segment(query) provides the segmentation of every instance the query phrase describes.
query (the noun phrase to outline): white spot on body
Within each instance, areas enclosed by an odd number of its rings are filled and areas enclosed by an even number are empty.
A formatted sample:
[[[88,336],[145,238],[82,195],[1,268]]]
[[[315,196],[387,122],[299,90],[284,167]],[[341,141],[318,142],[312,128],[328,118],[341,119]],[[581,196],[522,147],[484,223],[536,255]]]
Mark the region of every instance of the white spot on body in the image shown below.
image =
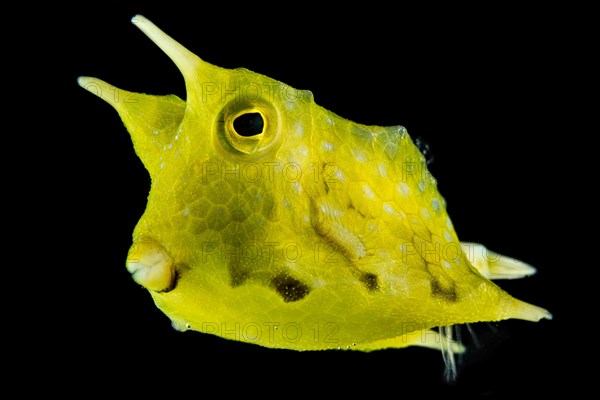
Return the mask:
[[[449,240],[449,242],[453,240],[453,238],[449,231],[445,230],[444,233],[444,237],[448,242]]]
[[[163,170],[162,169],[164,168],[165,164],[164,162],[161,162],[159,166],[159,169]]]
[[[175,135],[174,139],[176,142],[179,138],[179,135]]]
[[[183,212],[183,216],[186,217],[189,215],[189,210],[187,207]]]
[[[418,185],[419,191],[421,192],[425,192],[425,182],[422,180],[421,180]]]
[[[332,151],[334,148],[333,144],[329,142],[325,141],[322,144],[323,149],[327,151]]]
[[[154,135],[158,135],[159,133],[159,131],[155,129],[153,132]]]
[[[442,264],[443,266],[448,269],[452,268],[452,266],[448,261],[444,260],[443,259]]]
[[[368,184],[364,184],[363,187],[363,192],[368,198],[373,199],[375,198],[375,194],[374,193]]]
[[[299,137],[303,136],[304,129],[302,124],[299,121],[295,126],[294,132],[297,137]]]
[[[379,174],[383,177],[386,177],[387,175],[387,170],[384,164],[382,163],[381,162],[378,166],[378,170]]]
[[[366,156],[364,152],[360,150],[356,149],[353,151],[355,159],[360,162],[365,162],[366,160]]]
[[[440,207],[439,200],[436,198],[434,198],[431,203],[431,205],[433,209],[435,212],[439,212],[440,211]]]
[[[334,174],[339,181],[344,181],[345,179],[345,177],[341,170],[338,168],[336,168],[334,172]]]
[[[306,157],[308,154],[308,150],[306,146],[304,145],[299,145],[296,150],[298,155],[302,157]]]
[[[422,208],[421,211],[422,216],[425,218],[429,218],[430,216],[430,214],[428,210],[424,208]]]
[[[171,149],[173,145],[171,144],[173,143],[169,143],[168,148],[169,149]]]
[[[406,196],[410,195],[410,189],[406,183],[403,182],[397,185],[397,191],[401,194]]]
[[[446,224],[449,229],[453,229],[453,225],[450,219],[451,218],[447,218],[446,220]]]
[[[292,185],[292,189],[295,194],[300,194],[302,191],[303,190],[302,187],[299,182],[293,182]]]
[[[394,208],[388,203],[385,203],[383,206],[384,211],[385,211],[390,214],[394,214],[395,212]]]

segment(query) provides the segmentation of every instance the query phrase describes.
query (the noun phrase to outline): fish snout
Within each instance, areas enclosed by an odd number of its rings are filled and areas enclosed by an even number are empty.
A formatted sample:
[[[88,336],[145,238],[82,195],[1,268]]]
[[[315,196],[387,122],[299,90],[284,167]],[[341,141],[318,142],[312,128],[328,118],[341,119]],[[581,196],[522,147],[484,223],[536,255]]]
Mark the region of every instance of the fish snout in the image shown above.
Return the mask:
[[[172,258],[161,244],[155,240],[150,238],[143,238],[145,239],[136,240],[129,249],[126,266],[134,281],[147,289],[158,292],[167,292],[174,288],[176,280],[176,271],[174,262]]]

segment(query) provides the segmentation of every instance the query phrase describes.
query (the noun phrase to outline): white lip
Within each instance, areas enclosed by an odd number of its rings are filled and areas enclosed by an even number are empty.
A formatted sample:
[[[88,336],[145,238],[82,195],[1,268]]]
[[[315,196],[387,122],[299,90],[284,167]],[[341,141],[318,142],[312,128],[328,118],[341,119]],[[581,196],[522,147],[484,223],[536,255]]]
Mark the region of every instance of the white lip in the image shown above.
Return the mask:
[[[136,282],[147,289],[159,292],[169,290],[173,287],[175,279],[175,271],[174,262],[165,249],[157,242],[151,239],[143,239],[135,242],[130,249],[126,263],[126,267]]]

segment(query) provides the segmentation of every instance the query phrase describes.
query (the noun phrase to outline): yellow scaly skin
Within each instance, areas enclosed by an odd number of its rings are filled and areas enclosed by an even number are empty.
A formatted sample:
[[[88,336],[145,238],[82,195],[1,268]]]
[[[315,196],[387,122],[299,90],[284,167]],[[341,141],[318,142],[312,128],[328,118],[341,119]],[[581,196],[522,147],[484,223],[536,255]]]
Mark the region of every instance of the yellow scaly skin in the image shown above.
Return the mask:
[[[194,330],[269,347],[299,350],[352,349],[367,351],[415,344],[431,346],[431,328],[481,321],[495,321],[513,318],[535,321],[552,317],[548,311],[513,298],[478,271],[464,255],[434,178],[427,171],[425,160],[403,127],[367,126],[348,121],[317,105],[309,91],[301,91],[246,69],[224,69],[205,62],[174,41],[141,15],[131,20],[175,62],[186,79],[187,102],[173,96],[158,96],[122,91],[96,78],[80,77],[79,84],[110,103],[117,110],[132,138],[135,150],[153,179],[146,210],[135,229],[127,266],[136,281],[147,288],[158,306],[179,330]],[[264,125],[258,134],[242,136],[233,122],[248,113],[259,113]]]

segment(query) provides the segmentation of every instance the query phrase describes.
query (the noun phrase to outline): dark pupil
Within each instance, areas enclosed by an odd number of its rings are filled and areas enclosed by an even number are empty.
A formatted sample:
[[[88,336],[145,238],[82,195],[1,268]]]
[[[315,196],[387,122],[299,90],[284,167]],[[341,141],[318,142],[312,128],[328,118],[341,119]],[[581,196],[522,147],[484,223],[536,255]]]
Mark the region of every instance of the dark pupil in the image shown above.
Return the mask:
[[[233,122],[233,126],[237,134],[245,137],[257,135],[262,133],[264,126],[264,122],[261,113],[247,113],[237,117]]]

